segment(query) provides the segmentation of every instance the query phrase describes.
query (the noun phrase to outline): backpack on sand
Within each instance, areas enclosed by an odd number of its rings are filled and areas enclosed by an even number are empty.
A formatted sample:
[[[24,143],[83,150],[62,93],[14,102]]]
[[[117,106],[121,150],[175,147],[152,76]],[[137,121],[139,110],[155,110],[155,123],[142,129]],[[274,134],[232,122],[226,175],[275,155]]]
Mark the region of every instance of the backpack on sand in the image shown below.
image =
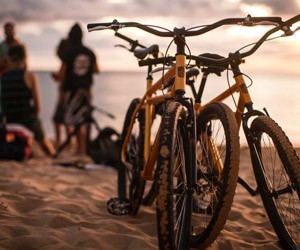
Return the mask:
[[[88,143],[87,149],[88,153],[89,156],[93,159],[95,163],[100,164],[108,165],[118,169],[120,162],[120,156],[121,144],[120,135],[114,129],[110,127],[106,127],[106,128],[100,130],[99,134],[98,135],[95,139]]]

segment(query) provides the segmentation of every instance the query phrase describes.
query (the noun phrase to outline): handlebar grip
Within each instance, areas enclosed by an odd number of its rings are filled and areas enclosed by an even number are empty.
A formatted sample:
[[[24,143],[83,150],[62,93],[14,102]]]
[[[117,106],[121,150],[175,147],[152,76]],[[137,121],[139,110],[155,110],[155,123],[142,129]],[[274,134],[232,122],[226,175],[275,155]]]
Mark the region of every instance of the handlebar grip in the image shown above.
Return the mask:
[[[87,29],[91,29],[96,27],[101,26],[109,27],[112,23],[111,22],[109,23],[91,23],[87,24]]]
[[[120,28],[124,26],[122,25],[115,19],[111,22],[107,23],[91,23],[87,25],[87,29],[90,31],[96,30],[99,29],[99,30],[104,29],[112,29],[116,31]]]
[[[277,17],[271,16],[273,17],[250,17],[250,20],[248,20],[256,23],[257,22],[262,22],[266,21],[269,22],[278,23],[278,24],[282,22],[282,18],[281,17]]]

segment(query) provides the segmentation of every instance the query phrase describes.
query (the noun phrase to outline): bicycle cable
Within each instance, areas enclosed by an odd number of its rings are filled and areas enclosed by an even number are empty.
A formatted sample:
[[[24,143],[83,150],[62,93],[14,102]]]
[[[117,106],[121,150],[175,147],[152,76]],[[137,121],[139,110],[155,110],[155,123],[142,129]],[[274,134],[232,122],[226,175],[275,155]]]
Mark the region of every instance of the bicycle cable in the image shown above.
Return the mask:
[[[165,68],[165,64],[163,64],[162,74],[162,93],[164,97],[166,97],[164,92],[163,90],[164,90],[163,86],[164,88],[164,76]],[[164,54],[165,56],[165,60],[167,57],[167,55],[173,42],[174,42],[174,38],[173,38],[167,47],[167,48]],[[179,38],[184,42],[185,46],[188,50],[189,55],[191,55],[191,51],[185,40],[180,37]],[[161,28],[173,33],[175,37],[175,34],[176,36],[175,32],[169,30],[162,27],[156,26],[152,26],[154,27]],[[188,66],[190,63],[191,59],[190,58],[186,66]]]
[[[259,42],[254,42],[249,44],[248,44],[244,46],[237,50],[237,52],[239,52],[244,49],[250,46],[252,46],[258,43]],[[271,38],[266,39],[265,42],[277,39],[282,37],[282,35],[278,36]]]
[[[165,98],[165,100],[167,99],[166,96],[164,92],[164,76],[165,68],[166,64],[164,62],[162,69],[162,86],[161,88],[162,94]],[[169,50],[171,46],[174,41],[174,40],[173,38],[167,47],[166,52],[165,50],[164,58],[166,62],[167,55]]]
[[[163,92],[164,82],[164,76],[165,68],[165,64],[164,62],[162,69],[162,94],[165,98],[166,97],[164,91]],[[166,28],[160,26],[154,25],[145,25],[145,26],[159,29],[174,33],[174,32]],[[169,50],[172,43],[173,43],[174,39],[172,39],[172,40],[169,44],[167,48],[165,53],[164,54],[165,61],[166,63],[167,54]]]
[[[238,108],[236,101],[234,97],[234,95],[231,90],[231,87],[229,77],[229,70],[231,69],[227,69],[227,84],[235,106],[240,113],[242,113]],[[237,50],[237,52],[239,52],[244,49],[250,46],[252,46],[256,44],[257,44],[257,42],[253,42],[253,43],[248,44],[244,46]],[[247,86],[245,87],[249,88],[253,85],[253,81],[251,77],[244,73],[241,74],[243,75],[250,80],[250,84]],[[265,40],[265,41],[269,41],[277,39],[281,37],[282,37],[282,35],[278,35],[278,36],[271,38]]]
[[[234,105],[237,109],[238,111],[238,107],[235,99],[234,94],[231,90],[231,87],[229,77],[229,73],[230,69],[228,67],[226,72],[227,82],[228,88],[230,92],[230,96],[231,95]]]
[[[187,29],[186,31],[190,31],[190,30],[202,28],[212,26],[210,25],[197,25],[199,26],[195,26]]]
[[[242,111],[239,110],[238,107],[237,103],[235,99],[234,94],[231,90],[231,87],[229,77],[229,73],[230,69],[228,67],[226,76],[227,78],[227,82],[228,88],[230,92],[230,94],[233,100],[234,105],[239,113],[242,114]],[[250,84],[247,86],[246,87],[246,88],[250,88],[253,84],[253,81],[251,77],[244,73],[241,74],[250,80]]]

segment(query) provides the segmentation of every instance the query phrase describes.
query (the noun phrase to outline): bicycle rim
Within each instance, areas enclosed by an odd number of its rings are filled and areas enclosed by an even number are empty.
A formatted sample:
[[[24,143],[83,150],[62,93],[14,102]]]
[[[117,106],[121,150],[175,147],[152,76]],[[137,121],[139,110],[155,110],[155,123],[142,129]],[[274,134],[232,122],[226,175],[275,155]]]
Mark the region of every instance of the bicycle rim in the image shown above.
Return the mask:
[[[237,183],[239,164],[239,141],[238,130],[235,118],[232,112],[228,106],[222,103],[212,103],[205,107],[201,112],[197,119],[197,135],[198,139],[197,148],[197,189],[193,196],[192,230],[191,235],[192,246],[202,249],[208,247],[218,236],[226,222],[233,200]]]

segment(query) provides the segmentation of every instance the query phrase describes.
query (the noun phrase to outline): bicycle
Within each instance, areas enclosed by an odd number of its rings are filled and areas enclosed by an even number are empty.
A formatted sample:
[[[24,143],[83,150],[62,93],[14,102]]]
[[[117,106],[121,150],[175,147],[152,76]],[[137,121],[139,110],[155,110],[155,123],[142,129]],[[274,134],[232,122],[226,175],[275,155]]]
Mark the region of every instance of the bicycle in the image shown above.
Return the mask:
[[[120,23],[116,21],[109,23],[88,24],[88,30],[94,30],[111,29],[116,30],[126,27],[135,27],[158,36],[167,37],[173,37],[177,50],[174,67],[163,73],[163,77],[150,87],[142,99],[136,106],[131,117],[130,125],[122,149],[122,159],[126,166],[125,150],[135,118],[138,118],[139,137],[136,145],[144,149],[144,156],[140,149],[137,156],[138,164],[134,166],[126,165],[129,169],[135,168],[134,172],[135,176],[131,182],[131,186],[134,190],[132,200],[134,205],[140,201],[144,180],[153,180],[153,164],[157,161],[156,177],[158,186],[156,203],[158,240],[160,248],[167,249],[185,249],[190,246],[204,247],[209,245],[214,241],[224,225],[233,200],[238,174],[239,143],[238,130],[238,123],[232,112],[225,104],[219,102],[203,108],[197,116],[197,135],[196,131],[196,116],[195,111],[200,105],[194,105],[191,99],[185,98],[185,82],[186,58],[198,61],[199,65],[204,62],[208,63],[233,65],[234,60],[224,59],[219,60],[198,56],[185,56],[185,37],[200,35],[223,25],[253,25],[260,22],[267,22],[280,25],[274,29],[265,38],[276,31],[283,30],[288,34],[290,25],[299,20],[299,16],[296,17],[285,22],[276,17],[266,17],[258,18],[250,17],[225,19],[210,25],[192,30],[178,29],[161,31],[152,27],[132,22]],[[147,111],[147,106],[158,102],[165,101],[165,108],[160,129],[157,135],[152,148],[145,148],[151,144],[143,140],[145,134],[149,134],[149,130],[143,125],[143,121],[151,121],[151,112]],[[206,128],[203,124],[209,121],[213,122],[216,116],[224,132],[223,140],[219,141],[217,136],[215,143],[211,137],[206,140],[207,144],[199,144],[208,133],[204,133]],[[198,222],[194,217],[204,214],[206,212],[212,215],[208,225],[198,231],[195,230]],[[154,93],[174,76],[176,80],[170,91],[159,96],[151,97]],[[206,160],[201,162],[206,169],[197,168],[196,153],[196,144],[198,140],[197,145],[210,151],[201,150]],[[145,119],[139,116],[144,101],[146,105]],[[139,65],[146,65],[159,59],[143,60]],[[252,54],[263,43],[263,39],[253,47]],[[230,95],[232,88],[220,96]],[[208,166],[214,167],[213,172],[209,172]],[[197,201],[206,201],[206,205],[204,205]],[[251,105],[247,103],[246,108],[251,109]],[[251,54],[243,53],[244,58]],[[237,79],[241,80],[242,76],[238,74]],[[250,96],[245,94],[246,102]],[[212,101],[222,100],[218,97]],[[254,155],[253,147],[250,153]],[[146,164],[143,164],[142,155]],[[260,130],[257,124],[256,130]],[[197,149],[197,154],[201,151]],[[256,154],[256,159],[260,157]]]
[[[226,68],[231,70],[235,81],[233,85],[228,85],[227,89],[205,104],[200,104],[204,91],[208,74],[205,73],[195,100],[195,108],[198,114],[197,119],[197,133],[201,150],[199,160],[203,172],[208,172],[207,166],[212,165],[209,161],[216,161],[219,159],[211,156],[214,146],[209,145],[211,140],[214,115],[214,111],[219,103],[232,96],[236,107],[235,114],[236,121],[238,125],[239,130],[242,125],[250,152],[254,174],[258,188],[254,191],[243,179],[239,178],[238,182],[244,186],[249,192],[253,196],[260,193],[265,208],[272,225],[284,249],[300,249],[299,225],[297,226],[300,214],[300,188],[299,184],[300,178],[300,164],[299,157],[285,133],[281,128],[269,115],[266,109],[262,112],[253,108],[253,102],[247,87],[240,67],[244,58],[253,54],[271,35],[280,30],[284,30],[284,36],[292,35],[298,28],[293,32],[289,29],[292,25],[300,20],[300,15],[298,15],[283,23],[280,18],[271,20],[279,25],[266,33],[256,42],[249,45],[254,45],[251,49],[241,54],[239,50],[231,54],[226,58],[216,55],[203,54],[194,59],[199,61],[196,64],[206,72],[211,72],[215,73],[218,68],[221,72]],[[200,226],[204,216],[199,219],[199,231],[206,230],[210,225],[204,223]],[[210,182],[199,177],[198,181],[204,181],[208,187]],[[234,100],[233,93],[238,93],[238,101]],[[201,240],[196,241],[196,245],[201,244]],[[193,213],[193,216],[198,217],[197,213]],[[208,189],[207,193],[211,192],[212,188]],[[203,202],[204,198],[198,202]]]
[[[135,57],[139,60],[152,58],[158,58],[159,54],[160,54],[158,45],[154,44],[148,47],[144,45],[140,44],[138,40],[134,40],[116,31],[114,35],[128,42],[130,47],[123,45],[115,45],[115,47],[120,47],[125,49],[133,53]],[[127,198],[127,193],[130,193],[130,189],[126,183],[127,183],[126,177],[128,177],[129,181],[132,179],[130,171],[126,171],[126,167],[124,167],[119,169],[118,174],[118,193],[119,197]],[[130,121],[135,105],[139,102],[139,98],[133,100],[129,107],[124,121],[122,134],[121,139],[121,144],[123,145],[126,136]],[[192,68],[187,71],[186,76],[187,85],[190,86],[195,97],[196,93],[193,83],[194,85],[195,80],[199,73],[199,70],[195,68]],[[160,62],[156,62],[152,64],[148,64],[146,78],[146,85],[151,86],[153,82],[153,74],[162,70],[162,67],[153,68]],[[153,183],[149,189],[145,192],[142,203],[149,206],[152,204],[155,198],[155,183]],[[154,121],[159,120],[158,118],[161,114],[161,108],[162,103],[157,102],[155,106],[151,123],[151,128],[155,128]],[[136,206],[131,206],[130,213],[135,214],[139,211],[140,202],[138,202]],[[175,78],[173,78],[166,84],[166,88],[170,86],[174,83]],[[129,146],[127,154],[127,158],[130,158],[132,148]],[[173,64],[171,60],[169,63],[163,63],[169,65]],[[128,162],[132,162],[135,160],[127,159]],[[131,135],[131,139],[135,140],[135,137]],[[134,144],[129,142],[128,145]],[[159,124],[159,121],[156,122]],[[163,55],[159,56],[162,57]]]

